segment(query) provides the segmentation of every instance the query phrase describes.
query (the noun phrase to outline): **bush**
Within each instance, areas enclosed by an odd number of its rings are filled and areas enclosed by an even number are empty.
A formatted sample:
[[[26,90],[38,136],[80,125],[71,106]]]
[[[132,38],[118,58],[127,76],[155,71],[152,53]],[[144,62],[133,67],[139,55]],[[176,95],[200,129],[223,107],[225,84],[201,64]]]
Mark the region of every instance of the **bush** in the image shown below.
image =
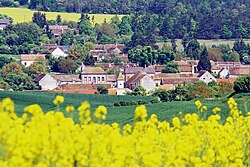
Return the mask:
[[[234,91],[237,93],[246,92],[250,92],[250,75],[245,75],[247,76],[243,76],[238,78],[237,79],[234,83]]]

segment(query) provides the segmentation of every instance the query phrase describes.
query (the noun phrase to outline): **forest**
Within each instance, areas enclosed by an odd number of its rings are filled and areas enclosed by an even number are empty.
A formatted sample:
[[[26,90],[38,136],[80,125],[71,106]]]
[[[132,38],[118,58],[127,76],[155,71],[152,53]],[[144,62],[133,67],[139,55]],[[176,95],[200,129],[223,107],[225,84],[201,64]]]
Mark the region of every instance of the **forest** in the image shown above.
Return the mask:
[[[62,0],[58,1],[50,0],[30,0],[32,1],[24,0],[0,0],[0,5],[3,6],[14,6],[12,7],[22,6],[43,11],[61,11],[66,12],[89,13],[128,14],[133,16],[137,19],[132,19],[132,29],[137,28],[144,33],[148,34],[149,31],[149,38],[151,38],[151,34],[159,36],[168,39],[192,38],[205,39],[215,39],[246,38],[250,38],[250,4],[245,0],[186,0],[117,0],[109,0],[105,1],[97,0]],[[152,27],[136,26],[141,22],[147,24]],[[134,34],[138,36],[142,34]]]

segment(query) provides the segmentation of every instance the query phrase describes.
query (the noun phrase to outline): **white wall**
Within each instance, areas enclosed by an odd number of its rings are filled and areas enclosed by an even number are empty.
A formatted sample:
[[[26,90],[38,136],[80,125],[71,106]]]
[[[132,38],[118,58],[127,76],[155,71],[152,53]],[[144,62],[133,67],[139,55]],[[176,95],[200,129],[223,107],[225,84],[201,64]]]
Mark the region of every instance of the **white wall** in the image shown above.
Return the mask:
[[[58,87],[58,83],[57,83],[56,79],[55,79],[49,74],[47,74],[40,80],[39,85],[40,87],[41,85],[41,89],[44,90],[52,90]]]
[[[154,80],[150,77],[151,76],[146,75],[141,79],[140,84],[140,85],[146,89],[147,91],[151,91],[155,90],[155,86],[156,88]]]

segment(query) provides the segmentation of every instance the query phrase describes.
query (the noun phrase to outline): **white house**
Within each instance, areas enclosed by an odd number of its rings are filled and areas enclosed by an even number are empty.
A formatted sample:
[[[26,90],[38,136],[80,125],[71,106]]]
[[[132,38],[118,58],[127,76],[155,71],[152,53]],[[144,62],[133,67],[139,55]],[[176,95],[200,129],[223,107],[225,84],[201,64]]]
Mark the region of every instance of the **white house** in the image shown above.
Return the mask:
[[[83,66],[82,69],[82,71],[80,75],[81,75],[82,84],[107,84],[107,73],[100,67]]]
[[[25,55],[27,54],[22,54],[20,59],[21,65],[22,63],[25,67],[29,67],[32,63],[39,61],[44,61],[46,60],[45,55],[46,54],[31,54]]]
[[[228,78],[229,76],[229,70],[228,70],[224,68],[223,69],[222,68],[218,74],[218,77],[221,78]]]
[[[198,73],[200,74],[196,77],[200,78],[198,79],[208,84],[210,82],[215,81],[216,83],[216,78],[210,73],[208,71],[202,70]]]
[[[49,74],[41,74],[35,78],[34,82],[38,84],[39,85],[41,90],[52,90],[58,87],[58,83],[56,79],[54,78]]]
[[[54,58],[65,57],[68,55],[59,47],[58,47],[52,51],[52,57]]]
[[[125,84],[126,88],[132,89],[131,90],[140,85],[145,88],[148,92],[155,90],[156,86],[155,87],[155,83],[151,76],[150,76],[144,71],[139,71],[129,79]]]

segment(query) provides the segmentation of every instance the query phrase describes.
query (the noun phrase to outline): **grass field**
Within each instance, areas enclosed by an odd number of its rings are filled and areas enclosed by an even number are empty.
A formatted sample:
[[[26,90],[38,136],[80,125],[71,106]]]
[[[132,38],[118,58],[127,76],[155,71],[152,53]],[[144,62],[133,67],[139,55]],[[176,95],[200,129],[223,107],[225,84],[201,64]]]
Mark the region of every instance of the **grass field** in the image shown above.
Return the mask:
[[[20,55],[4,54],[0,54],[0,58],[1,57],[13,58],[15,61],[19,61],[20,59]]]
[[[200,44],[201,45],[205,44],[208,47],[212,47],[212,45],[228,44],[230,47],[231,48],[232,48],[235,41],[235,39],[228,40],[220,39],[206,40],[202,40],[198,39],[198,41]],[[177,39],[176,43],[177,45],[177,50],[184,50],[182,43],[181,45],[182,40],[181,39]],[[249,43],[250,45],[250,39],[244,39],[245,44],[246,43]],[[162,47],[163,43],[158,43],[159,46]],[[171,46],[171,42],[166,42],[168,43],[166,44]]]
[[[7,8],[1,7],[0,10],[0,14],[4,14],[9,16],[13,18],[14,22],[15,23],[28,22],[32,21],[32,17],[34,12],[36,12],[36,11],[24,8]],[[46,15],[47,20],[56,20],[57,15],[61,15],[62,20],[73,21],[79,21],[80,15],[79,13],[71,13],[53,12],[41,12],[43,13],[47,14]],[[93,15],[94,15],[95,21],[95,23],[103,23],[104,19],[105,19],[109,22],[111,18],[115,16],[110,14],[90,14],[88,15],[92,18]],[[120,18],[124,15],[118,15]]]
[[[94,95],[72,94],[63,94],[65,101],[62,106],[64,109],[66,105],[72,105],[78,107],[84,100],[88,101],[91,105],[93,111],[97,106],[101,105],[105,105],[108,109],[108,113],[106,123],[110,123],[117,122],[122,125],[133,122],[134,112],[136,106],[128,106],[114,107],[113,105],[115,102],[131,100],[140,100],[150,101],[151,97],[118,96],[102,95]],[[45,93],[23,92],[18,92],[0,91],[0,100],[6,97],[9,97],[14,100],[15,104],[16,111],[21,115],[24,107],[31,104],[38,104],[42,107],[44,111],[48,111],[54,108],[53,100],[57,94],[55,93]],[[148,112],[149,117],[153,113],[158,116],[159,120],[171,120],[172,117],[177,115],[181,110],[183,114],[188,113],[192,113],[198,111],[194,103],[195,99],[191,101],[169,102],[164,103],[150,104],[146,105]],[[223,121],[228,116],[228,112],[227,98],[220,99],[213,99],[209,100],[205,99],[201,99],[201,102],[208,107],[208,115],[212,114],[211,110],[215,107],[220,107],[222,111],[221,114]],[[239,109],[246,113],[245,110],[250,111],[250,99],[249,101],[250,94],[243,95],[234,97],[238,104]],[[75,120],[77,120],[77,111],[75,111],[74,116]],[[248,100],[248,103],[245,102]]]

